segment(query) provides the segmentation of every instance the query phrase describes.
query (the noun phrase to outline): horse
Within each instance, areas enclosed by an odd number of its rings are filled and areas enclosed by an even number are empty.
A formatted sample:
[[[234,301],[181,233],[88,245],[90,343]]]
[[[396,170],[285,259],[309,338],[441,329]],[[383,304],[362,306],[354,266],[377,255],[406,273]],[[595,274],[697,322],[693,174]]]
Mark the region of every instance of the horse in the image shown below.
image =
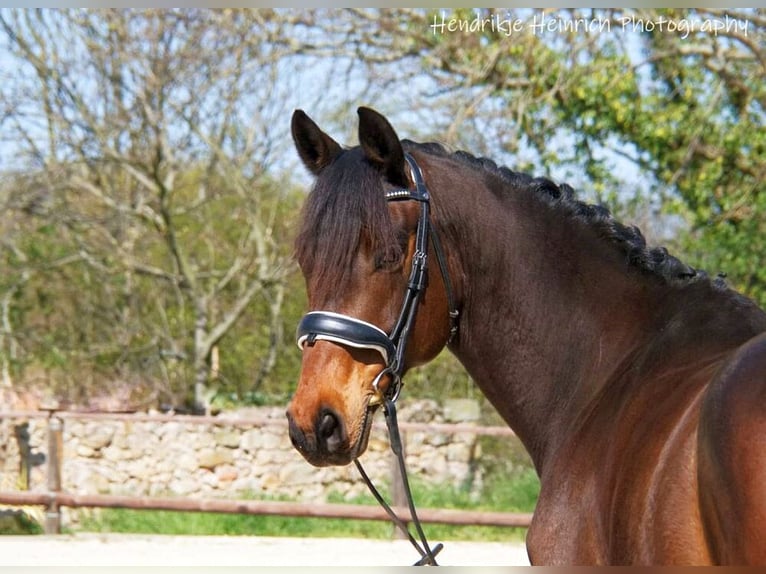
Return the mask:
[[[376,110],[358,108],[358,145],[344,148],[301,110],[294,111],[290,128],[299,157],[316,180],[304,204],[294,252],[305,280],[309,310],[298,330],[302,359],[298,383],[287,409],[290,441],[309,463],[317,466],[350,464],[366,450],[372,418],[383,397],[398,393],[401,374],[433,359],[446,345],[522,442],[540,478],[541,490],[525,543],[532,565],[665,565],[766,564],[766,313],[752,300],[730,288],[721,276],[713,277],[686,264],[661,247],[649,247],[640,229],[620,223],[607,209],[578,200],[572,187],[498,166],[495,162],[436,144],[400,140],[390,122]],[[423,291],[407,313],[417,260],[426,259],[440,264],[420,267]],[[425,204],[433,209],[427,216],[431,239],[421,253]],[[393,339],[408,312],[407,344]]]

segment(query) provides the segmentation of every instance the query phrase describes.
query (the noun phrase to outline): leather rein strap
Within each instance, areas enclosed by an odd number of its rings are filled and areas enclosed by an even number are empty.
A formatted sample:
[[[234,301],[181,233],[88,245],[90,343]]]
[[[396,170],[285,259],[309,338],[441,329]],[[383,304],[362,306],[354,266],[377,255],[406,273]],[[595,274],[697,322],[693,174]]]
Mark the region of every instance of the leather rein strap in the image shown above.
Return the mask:
[[[391,448],[397,459],[411,518],[420,539],[420,544],[410,533],[406,522],[398,517],[381,495],[367,475],[358,459],[354,462],[368,488],[396,526],[404,533],[422,557],[415,565],[438,565],[435,557],[444,546],[438,544],[431,550],[416,512],[407,474],[402,443],[397,420],[395,403],[401,391],[405,352],[411,329],[414,323],[420,297],[426,288],[427,274],[428,242],[431,240],[445,287],[449,311],[450,323],[449,344],[457,334],[459,313],[455,305],[455,299],[444,252],[437,234],[430,224],[430,196],[419,167],[410,153],[404,156],[410,168],[415,189],[402,189],[386,192],[387,201],[412,200],[419,202],[421,211],[416,232],[416,243],[404,301],[396,323],[389,335],[373,324],[342,314],[324,311],[314,311],[306,314],[301,320],[297,329],[298,346],[313,345],[318,339],[358,348],[372,349],[380,353],[386,366],[373,380],[372,385],[384,407]],[[379,384],[388,375],[390,382],[384,393],[379,388]]]
[[[427,565],[438,566],[436,556],[443,548],[443,543],[438,543],[431,549],[417,514],[406,470],[403,446],[397,420],[395,402],[389,399],[384,400],[384,410],[389,436],[390,446],[396,456],[410,515],[420,540],[420,544],[410,532],[406,522],[397,516],[395,512],[379,492],[367,474],[358,458],[354,462],[362,478],[373,496],[383,508],[396,527],[403,533],[422,557],[412,566],[420,566]]]

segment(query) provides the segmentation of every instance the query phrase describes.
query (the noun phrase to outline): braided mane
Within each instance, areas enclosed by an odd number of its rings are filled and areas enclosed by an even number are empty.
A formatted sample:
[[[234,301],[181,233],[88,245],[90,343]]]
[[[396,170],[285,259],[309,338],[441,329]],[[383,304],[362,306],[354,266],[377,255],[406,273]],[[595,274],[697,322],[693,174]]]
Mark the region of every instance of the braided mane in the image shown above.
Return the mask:
[[[638,227],[625,225],[614,218],[607,208],[599,205],[589,204],[577,199],[575,191],[568,183],[558,184],[547,178],[532,176],[528,174],[514,171],[507,167],[499,166],[492,160],[484,157],[477,157],[464,151],[451,152],[439,143],[418,143],[406,140],[402,142],[406,150],[418,150],[434,156],[452,158],[465,165],[498,178],[505,183],[499,193],[505,192],[509,188],[530,190],[537,199],[552,209],[593,228],[603,240],[611,243],[624,254],[631,265],[668,283],[685,282],[708,279],[708,274],[704,271],[698,270],[684,263],[669,253],[665,247],[648,247],[644,236]],[[713,280],[718,287],[726,286],[720,275]]]
[[[364,246],[377,256],[386,259],[394,259],[400,254],[401,244],[390,218],[380,174],[366,161],[360,148],[351,148],[343,151],[318,179],[304,206],[301,226],[295,244],[296,257],[304,272],[325,289],[341,290],[349,276],[357,252]],[[684,263],[672,255],[663,247],[648,247],[644,236],[638,227],[625,225],[614,218],[606,207],[586,203],[577,199],[574,189],[568,183],[557,184],[548,178],[536,177],[499,166],[490,159],[475,156],[463,151],[451,152],[438,143],[419,143],[403,140],[404,149],[452,159],[469,168],[498,179],[502,185],[490,186],[494,193],[502,194],[524,189],[531,191],[531,196],[548,208],[592,228],[602,240],[610,243],[623,254],[630,265],[667,283],[686,283],[708,279],[708,274]],[[726,287],[720,275],[712,281],[718,287]]]

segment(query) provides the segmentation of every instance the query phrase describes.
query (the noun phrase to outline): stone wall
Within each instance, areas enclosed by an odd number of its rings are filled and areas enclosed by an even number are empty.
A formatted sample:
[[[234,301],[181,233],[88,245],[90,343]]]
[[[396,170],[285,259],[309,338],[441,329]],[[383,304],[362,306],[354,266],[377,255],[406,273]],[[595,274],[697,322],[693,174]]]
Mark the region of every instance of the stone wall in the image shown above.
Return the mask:
[[[325,500],[332,492],[348,498],[367,492],[354,466],[317,468],[311,466],[293,449],[288,438],[283,408],[259,408],[226,413],[227,422],[216,423],[116,421],[64,419],[62,484],[65,491],[80,494],[115,494],[141,496],[159,496],[247,498],[278,497],[307,501]],[[466,432],[453,434],[411,431],[404,435],[409,474],[426,483],[477,486],[480,479],[475,462],[478,455],[477,435]],[[28,424],[29,490],[46,490],[45,465],[47,442],[45,419],[4,419],[0,412],[0,470],[3,488],[25,488],[24,471],[20,472],[24,442],[18,438],[19,425]],[[399,421],[478,423],[479,405],[473,401],[453,400],[438,406],[434,401],[402,402],[399,409]],[[390,483],[392,459],[381,413],[362,461],[369,475],[378,483]],[[243,421],[249,417],[265,418],[274,424],[256,425]],[[235,415],[244,419],[240,425],[229,422]]]

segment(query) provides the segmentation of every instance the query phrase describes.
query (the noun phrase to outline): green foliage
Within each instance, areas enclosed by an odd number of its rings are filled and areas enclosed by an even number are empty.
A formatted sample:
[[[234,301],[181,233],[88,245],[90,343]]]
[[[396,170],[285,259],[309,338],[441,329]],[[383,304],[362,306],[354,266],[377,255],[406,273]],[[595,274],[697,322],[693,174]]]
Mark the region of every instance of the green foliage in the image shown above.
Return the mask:
[[[99,235],[108,230],[90,225],[73,234],[66,225],[53,234],[51,225],[43,225],[21,209],[5,215],[16,220],[18,227],[14,238],[17,249],[0,251],[3,272],[0,289],[9,289],[21,280],[14,293],[11,317],[17,344],[13,367],[19,386],[42,375],[53,393],[64,399],[79,401],[94,393],[107,396],[115,385],[130,386],[134,403],[155,406],[159,403],[181,404],[194,376],[191,361],[193,354],[194,308],[177,283],[136,269],[131,262],[140,257],[141,267],[172,275],[164,234],[133,221],[113,233],[133,235],[130,247],[123,238],[122,249],[131,250],[132,256],[117,256],[111,248],[101,249]],[[243,198],[222,180],[199,181],[203,175],[191,168],[178,185],[176,202],[194,206],[180,214],[176,222],[178,235],[193,265],[210,272],[200,274],[202,283],[218,281],[250,231],[248,218],[258,211],[268,213],[278,253],[289,262],[294,222],[303,193],[295,187],[278,186],[265,175],[254,182],[248,197]],[[269,400],[285,400],[285,381],[293,380],[299,359],[292,340],[292,326],[302,312],[305,298],[302,287],[287,289],[284,313],[278,318],[276,364],[270,369],[262,368],[274,327],[267,298],[276,284],[263,286],[263,297],[256,297],[218,345],[221,364],[217,384],[219,395],[236,397],[238,403],[248,402],[246,397],[265,392],[274,394]],[[211,320],[218,320],[238,297],[236,284],[224,289],[211,304]],[[74,195],[67,199],[66,216],[80,221],[90,209],[90,198]],[[201,185],[216,186],[218,193],[196,206],[191,195]],[[291,284],[301,282],[293,269],[286,277]],[[254,256],[250,266],[260,264]]]
[[[224,535],[320,537],[347,536],[355,536],[367,538],[384,538],[391,532],[387,525],[375,522],[334,519],[301,518],[274,516],[223,514],[210,513],[110,509],[102,512],[98,516],[85,521],[82,527],[84,531],[184,535]]]
[[[19,510],[10,510],[6,508],[0,509],[0,536],[5,535],[27,535],[42,534],[43,530],[39,523],[34,520],[24,512]]]
[[[288,44],[298,52],[309,49],[298,36],[285,43],[273,25],[261,39],[263,22],[290,23],[290,14],[274,12],[6,11],[0,18],[0,50],[18,65],[19,74],[7,78],[0,95],[11,116],[3,121],[3,143],[22,146],[16,152],[27,171],[5,173],[0,183],[0,299],[7,294],[9,331],[3,339],[0,358],[19,387],[42,381],[58,394],[78,398],[127,386],[150,407],[162,402],[183,403],[199,372],[193,329],[203,319],[213,325],[231,309],[249,279],[259,275],[264,258],[282,261],[240,317],[216,344],[220,365],[213,381],[215,407],[286,402],[298,376],[300,355],[293,342],[293,329],[306,306],[304,283],[289,258],[303,191],[296,178],[242,152],[253,149],[272,154],[277,140],[289,140],[286,124],[271,133],[273,119],[289,117],[279,94],[270,91],[279,50]],[[442,11],[393,10],[326,12],[317,20],[299,18],[327,53],[342,54],[349,45],[379,109],[400,107],[388,83],[410,77],[407,112],[432,122],[415,122],[434,140],[442,135],[431,127],[447,116],[446,140],[492,156],[515,169],[570,176],[584,198],[607,204],[619,217],[633,219],[650,210],[652,220],[674,221],[672,244],[675,254],[713,274],[724,271],[732,285],[766,306],[766,170],[766,86],[764,9],[573,9],[544,11],[547,19],[612,21],[610,32],[507,33],[491,27],[469,33],[434,33],[430,26]],[[480,396],[456,359],[445,353],[407,377],[407,393],[420,397]],[[620,32],[618,20],[627,16],[647,21],[737,18],[749,27],[724,33]],[[538,9],[460,9],[443,13],[460,21],[493,16],[527,23],[544,13]],[[263,223],[269,253],[246,250],[252,217]],[[153,54],[157,33],[168,33],[167,52]],[[372,34],[356,20],[363,16],[378,24],[382,33]],[[240,272],[218,292],[214,288],[234,265]],[[30,116],[48,119],[48,131],[32,127]],[[284,59],[278,67],[299,72],[297,59]],[[280,313],[272,318],[273,301],[283,295]],[[172,253],[170,234],[182,248],[180,257]],[[190,53],[199,61],[199,70],[185,65]],[[187,263],[194,286],[178,267]],[[201,40],[211,49],[196,58]],[[15,39],[29,39],[29,55]],[[153,66],[166,66],[166,74],[155,75]],[[473,146],[489,139],[488,150]],[[261,137],[264,147],[249,147]]]
[[[439,400],[449,397],[461,397],[482,400],[483,396],[466,372],[455,356],[445,349],[432,361],[409,372],[405,380],[405,391],[408,395]]]
[[[627,214],[626,205],[641,196],[646,204],[660,204],[661,214],[684,218],[685,226],[675,226],[679,235],[674,244],[692,265],[728,275],[732,285],[766,305],[761,255],[766,249],[763,227],[766,222],[766,129],[766,72],[762,49],[766,35],[763,9],[722,10],[690,9],[614,9],[528,10],[476,9],[429,13],[422,22],[443,18],[467,21],[485,18],[523,22],[523,31],[511,34],[489,27],[479,32],[428,33],[420,37],[426,60],[435,69],[451,100],[473,103],[468,117],[475,116],[480,130],[490,132],[514,158],[514,168],[554,173],[569,173],[585,198],[607,204],[618,216]],[[609,28],[529,32],[532,21],[563,22],[608,22]],[[634,31],[620,26],[622,19],[643,23]],[[692,24],[692,29],[667,29],[668,22]],[[702,27],[705,21],[727,26],[725,31]],[[477,91],[488,104],[480,105],[474,98]],[[458,104],[455,114],[458,122],[463,113]],[[637,180],[625,179],[635,171]],[[665,30],[655,25],[664,20]]]
[[[658,54],[649,60],[653,82],[643,81],[635,72],[627,55],[604,58],[599,54],[569,77],[572,86],[563,105],[556,108],[559,121],[575,130],[583,148],[592,140],[599,141],[614,136],[633,147],[643,169],[655,179],[654,186],[676,202],[667,204],[669,209],[678,206],[690,225],[693,232],[680,243],[698,265],[727,272],[740,289],[766,303],[766,287],[760,265],[755,264],[766,246],[762,231],[766,222],[764,174],[762,166],[766,164],[765,132],[762,127],[766,75],[760,63],[734,63],[724,72],[702,57],[682,57],[683,40],[668,34],[648,34],[642,38],[648,54]],[[684,11],[659,11],[655,16],[662,14],[672,18],[689,17]],[[596,173],[588,173],[594,181],[604,180]]]

